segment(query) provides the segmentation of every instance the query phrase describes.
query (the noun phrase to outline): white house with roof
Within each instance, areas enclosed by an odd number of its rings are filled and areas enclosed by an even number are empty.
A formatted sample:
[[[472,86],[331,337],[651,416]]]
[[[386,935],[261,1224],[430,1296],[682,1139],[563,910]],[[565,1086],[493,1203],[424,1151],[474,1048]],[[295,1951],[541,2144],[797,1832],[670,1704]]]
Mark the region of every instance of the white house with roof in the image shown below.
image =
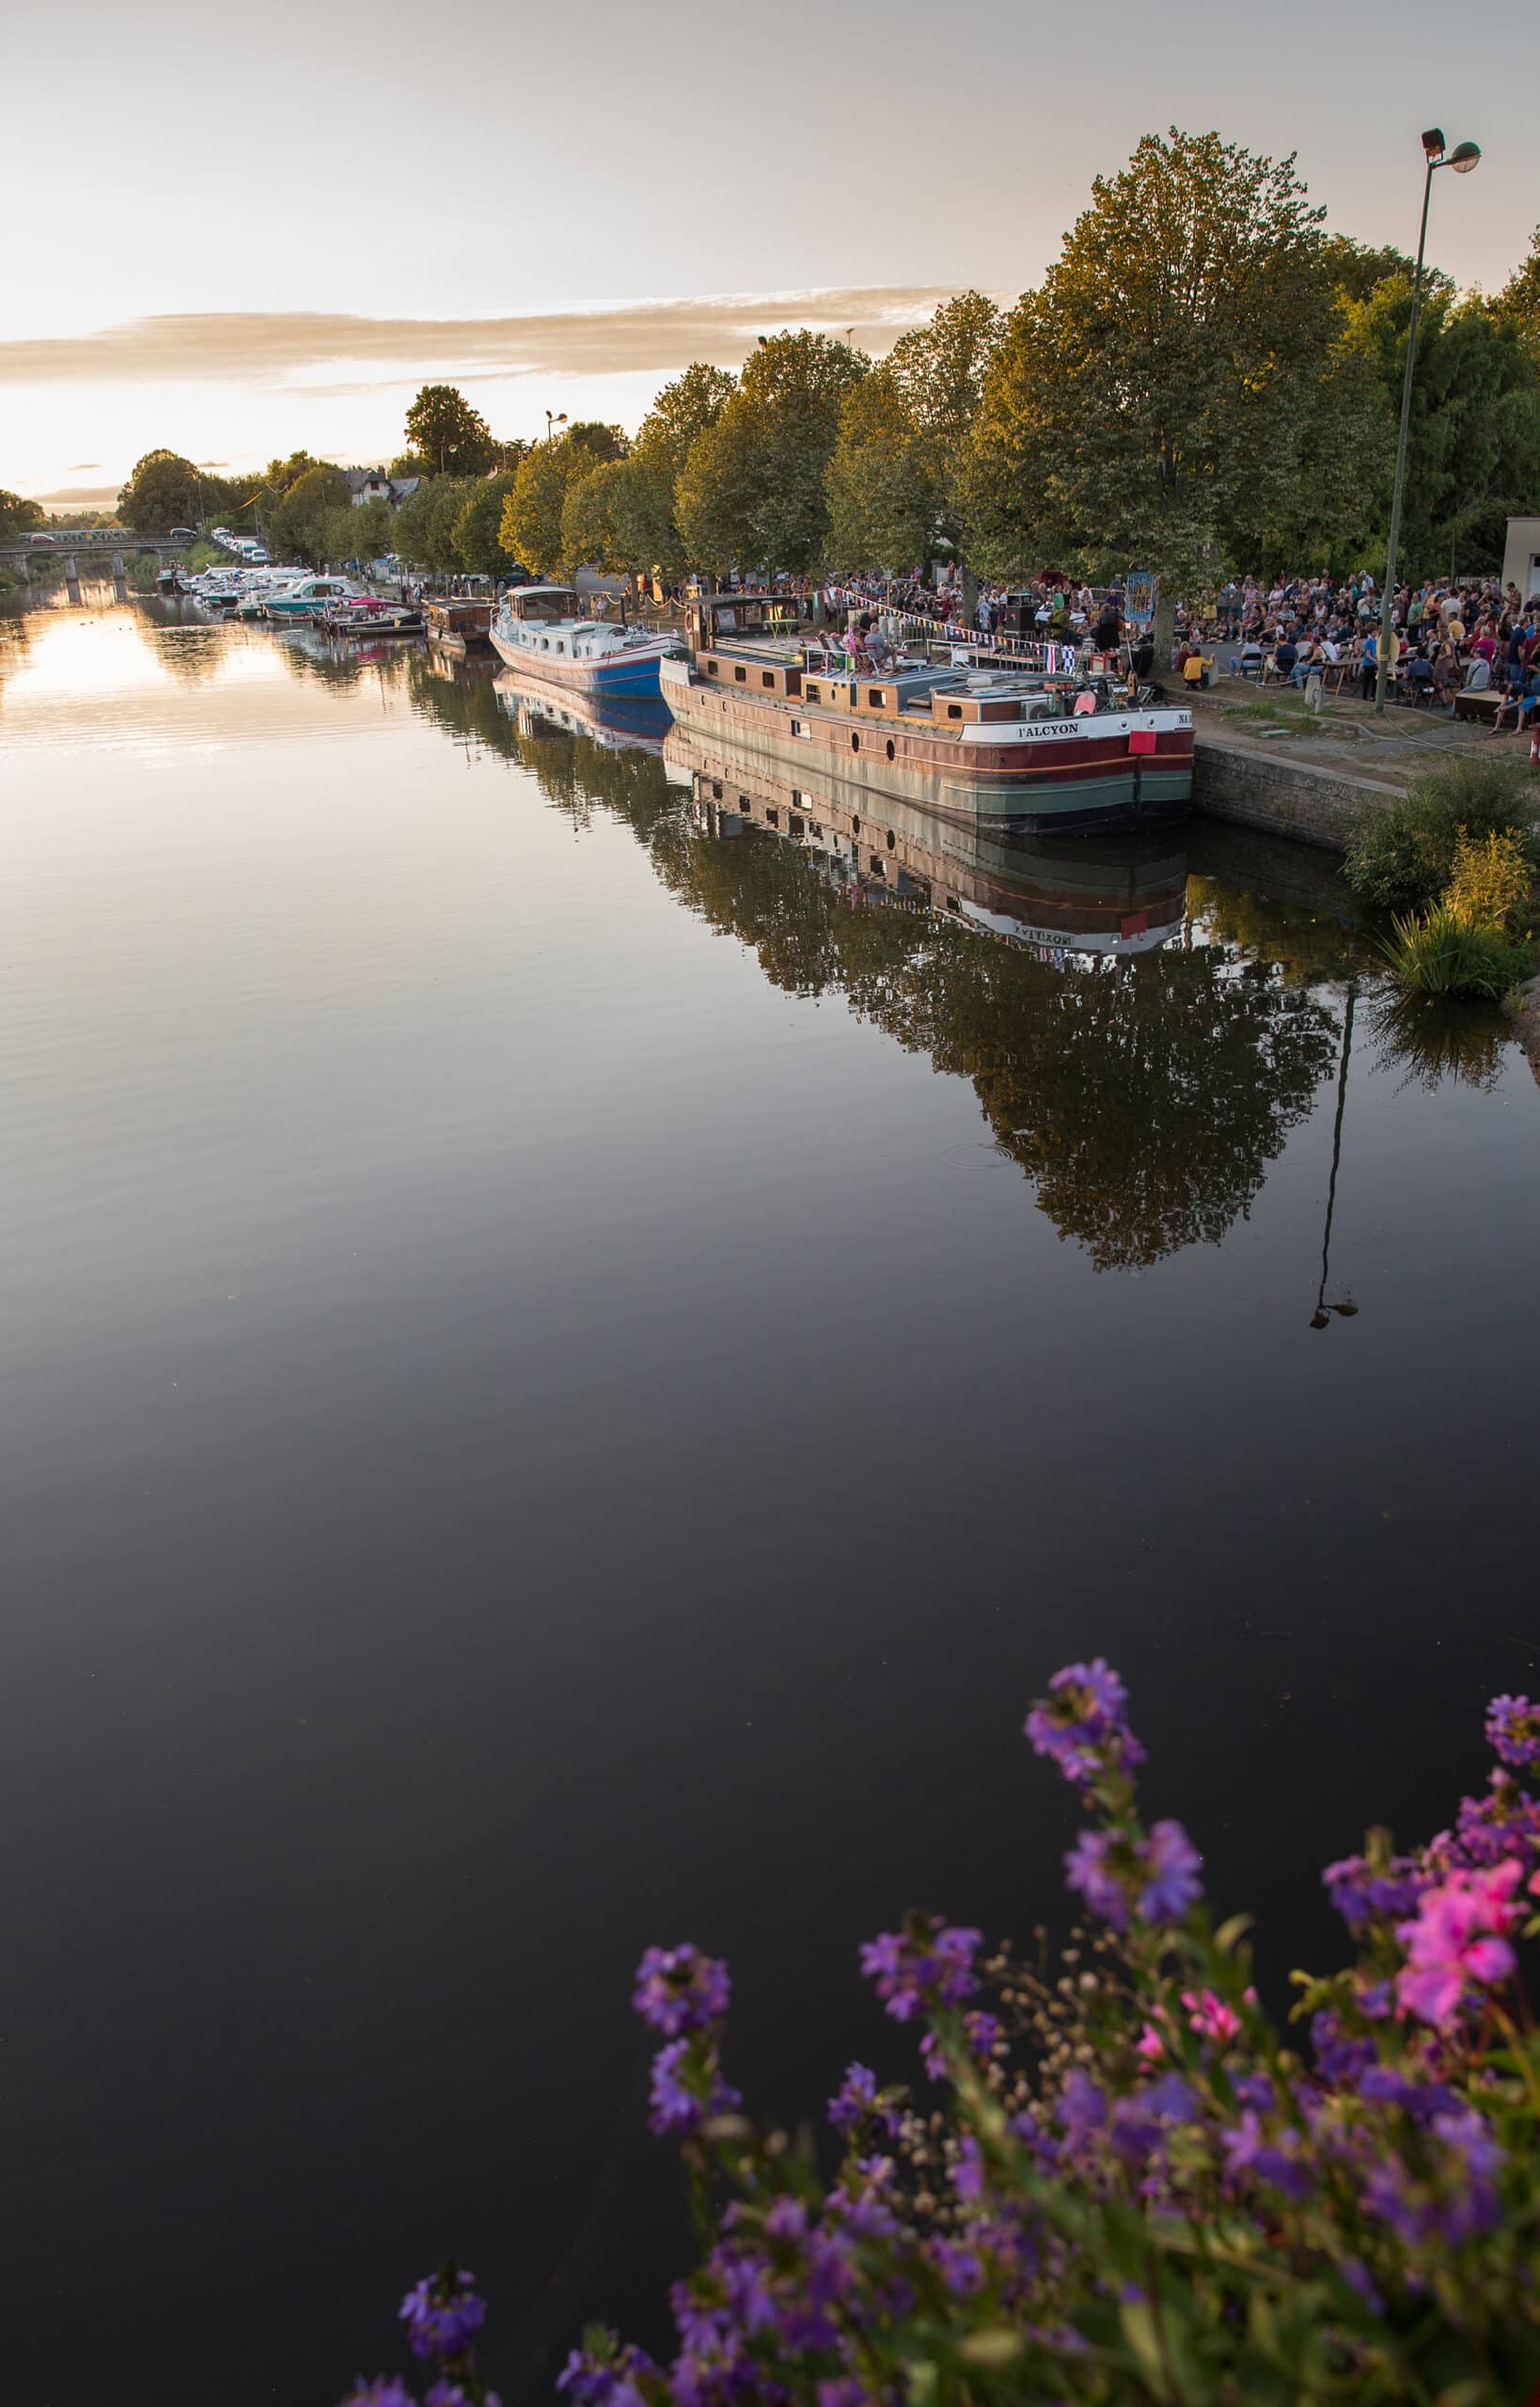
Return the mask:
[[[380,468],[353,468],[343,471],[349,489],[351,501],[355,507],[375,499],[384,499],[394,509],[398,509],[417,488],[421,480],[418,477],[392,478]]]

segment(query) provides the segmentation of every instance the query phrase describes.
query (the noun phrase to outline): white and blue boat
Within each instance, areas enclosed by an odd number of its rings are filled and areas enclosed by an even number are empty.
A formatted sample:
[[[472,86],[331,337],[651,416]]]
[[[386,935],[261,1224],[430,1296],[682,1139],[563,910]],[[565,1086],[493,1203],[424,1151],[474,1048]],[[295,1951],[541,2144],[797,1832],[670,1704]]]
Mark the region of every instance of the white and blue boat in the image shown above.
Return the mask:
[[[362,590],[346,576],[318,574],[306,576],[264,593],[261,615],[267,619],[307,620],[312,614],[362,596]]]
[[[682,653],[678,638],[584,616],[582,597],[574,590],[557,586],[530,586],[510,591],[490,626],[490,642],[507,666],[569,690],[605,695],[658,696],[660,662]]]

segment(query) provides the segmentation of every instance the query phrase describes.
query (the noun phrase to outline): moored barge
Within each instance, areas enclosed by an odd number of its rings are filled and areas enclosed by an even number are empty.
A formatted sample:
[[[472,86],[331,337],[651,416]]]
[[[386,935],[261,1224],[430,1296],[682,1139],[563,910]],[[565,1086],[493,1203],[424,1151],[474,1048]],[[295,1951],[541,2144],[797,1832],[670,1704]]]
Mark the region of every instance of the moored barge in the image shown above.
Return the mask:
[[[1185,817],[1190,806],[1193,739],[1192,710],[1137,694],[1130,700],[1112,673],[1053,673],[1014,664],[906,662],[856,675],[848,659],[774,644],[738,646],[717,642],[710,608],[702,605],[692,628],[697,646],[688,661],[663,661],[659,690],[680,724],[759,754],[794,778],[799,764],[968,824],[987,822],[1026,833],[1068,834],[1142,826]]]

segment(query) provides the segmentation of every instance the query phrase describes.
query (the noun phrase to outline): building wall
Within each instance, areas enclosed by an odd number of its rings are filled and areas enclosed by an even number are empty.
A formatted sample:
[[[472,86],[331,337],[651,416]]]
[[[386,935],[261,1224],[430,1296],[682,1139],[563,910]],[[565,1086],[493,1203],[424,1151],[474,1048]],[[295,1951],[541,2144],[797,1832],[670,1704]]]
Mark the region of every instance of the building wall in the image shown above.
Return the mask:
[[[1502,575],[1503,584],[1515,584],[1526,599],[1540,590],[1540,516],[1512,518],[1508,520]]]

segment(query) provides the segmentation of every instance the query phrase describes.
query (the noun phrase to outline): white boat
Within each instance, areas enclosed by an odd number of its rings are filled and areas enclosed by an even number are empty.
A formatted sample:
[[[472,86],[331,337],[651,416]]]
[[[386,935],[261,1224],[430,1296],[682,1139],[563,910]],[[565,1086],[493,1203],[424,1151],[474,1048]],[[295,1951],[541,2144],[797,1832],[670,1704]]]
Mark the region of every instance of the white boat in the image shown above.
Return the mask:
[[[490,641],[508,667],[536,674],[543,681],[573,690],[605,694],[658,695],[660,662],[680,654],[679,639],[584,616],[581,597],[574,590],[558,586],[530,586],[510,591],[491,623]]]
[[[343,601],[362,597],[363,589],[345,576],[317,574],[300,576],[296,581],[265,593],[261,614],[268,619],[307,620],[313,613]]]

